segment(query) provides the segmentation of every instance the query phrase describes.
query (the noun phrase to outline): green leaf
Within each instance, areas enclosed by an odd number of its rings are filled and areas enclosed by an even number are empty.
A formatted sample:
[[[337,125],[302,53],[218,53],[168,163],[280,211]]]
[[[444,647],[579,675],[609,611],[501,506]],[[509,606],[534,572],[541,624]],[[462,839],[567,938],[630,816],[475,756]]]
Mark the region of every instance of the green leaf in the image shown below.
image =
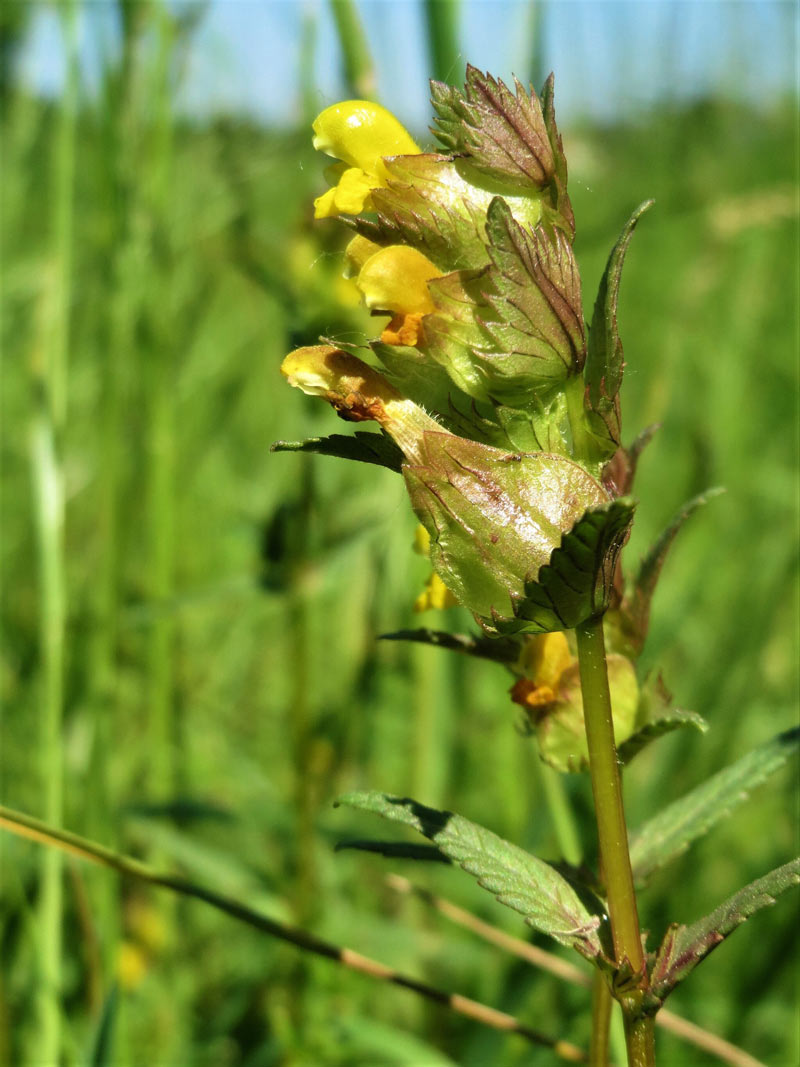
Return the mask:
[[[554,170],[553,154],[541,106],[535,93],[526,91],[515,78],[515,94],[502,82],[468,65],[465,93],[440,82],[432,82],[431,87],[436,126],[433,132],[448,151],[466,156],[472,166],[481,173],[520,191],[529,191],[532,185],[538,188],[548,185]]]
[[[603,951],[601,929],[606,923],[603,904],[584,887],[577,887],[554,867],[499,837],[490,831],[458,815],[426,807],[409,798],[395,797],[376,792],[355,792],[342,797],[337,803],[372,813],[413,828],[433,842],[447,856],[476,878],[479,885],[493,893],[499,901],[523,915],[530,926],[563,944],[575,948],[588,958],[598,957]]]
[[[404,459],[402,452],[388,436],[367,431],[356,431],[353,436],[335,434],[325,437],[308,439],[301,441],[277,441],[272,444],[270,452],[311,452],[383,466],[393,471],[400,472]]]
[[[373,190],[371,199],[376,220],[353,220],[352,225],[359,233],[380,245],[407,244],[423,253],[443,272],[483,266],[487,261],[484,240],[484,215],[492,194],[474,186],[460,174],[455,163],[447,156],[423,153],[418,155],[390,158],[384,163],[390,179],[386,186]]]
[[[495,612],[493,621],[498,633],[541,632],[572,629],[582,621],[602,613],[608,606],[617,558],[627,538],[635,508],[634,502],[627,498],[620,498],[585,512],[571,530],[563,535],[560,546],[554,551],[547,565],[541,567],[535,579],[526,583],[523,595],[514,597],[514,620],[501,619]]]
[[[748,798],[749,792],[782,766],[797,749],[800,741],[800,727],[778,735],[768,743],[757,748],[662,810],[631,835],[630,854],[635,878],[640,882],[685,851],[692,842],[707,832]]]
[[[575,238],[575,225],[574,214],[567,191],[567,163],[563,148],[562,138],[556,126],[554,106],[554,75],[551,73],[544,85],[541,94],[541,102],[545,125],[553,154],[554,164],[553,178],[549,191],[549,199],[543,203],[544,218],[553,225],[563,229],[571,243]]]
[[[684,504],[643,559],[633,583],[632,589],[623,602],[621,611],[625,619],[625,631],[635,653],[641,652],[648,632],[651,601],[666,557],[677,534],[687,520],[697,509],[725,491],[721,488],[712,488],[696,496]]]
[[[704,718],[695,712],[676,709],[671,709],[662,713],[639,728],[628,739],[618,746],[618,758],[621,764],[626,765],[646,746],[658,738],[681,728],[692,728],[704,734],[708,729],[708,724]]]
[[[515,663],[519,658],[521,647],[520,642],[512,638],[489,637],[481,635],[456,634],[431,630],[426,627],[413,630],[405,630],[379,635],[381,640],[402,640],[424,644],[500,663],[508,664]]]
[[[491,286],[486,295],[494,313],[485,325],[497,349],[486,361],[495,371],[496,376],[518,382],[519,390],[531,389],[543,381],[550,383],[580,371],[585,361],[586,343],[582,309],[580,277],[569,242],[561,230],[549,231],[540,225],[533,231],[524,228],[515,220],[508,204],[498,196],[489,206],[487,217],[487,235],[492,266],[489,276]],[[525,407],[523,396],[515,406]]]
[[[776,897],[792,886],[800,884],[800,859],[795,859],[741,889],[708,915],[689,926],[673,924],[667,932],[656,957],[651,976],[651,987],[653,994],[662,1000],[715,948],[739,925],[760,909],[774,904]]]
[[[624,365],[622,344],[619,335],[617,317],[618,296],[624,258],[634,230],[642,214],[654,203],[650,199],[638,207],[627,223],[608,260],[597,295],[589,335],[585,372],[587,415],[599,460],[610,458],[621,444],[619,397]]]
[[[112,1067],[117,1060],[114,1050],[114,1030],[118,1012],[119,992],[116,982],[111,985],[108,993],[104,999],[96,1031],[93,1038],[92,1047],[87,1060],[89,1067]]]

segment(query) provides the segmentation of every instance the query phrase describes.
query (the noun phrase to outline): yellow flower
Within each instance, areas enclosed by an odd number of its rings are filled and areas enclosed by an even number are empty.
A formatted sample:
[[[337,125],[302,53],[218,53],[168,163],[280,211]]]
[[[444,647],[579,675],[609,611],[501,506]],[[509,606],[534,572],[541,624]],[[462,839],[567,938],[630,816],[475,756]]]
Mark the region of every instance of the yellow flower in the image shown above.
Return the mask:
[[[407,246],[393,245],[379,249],[364,261],[355,283],[363,297],[365,305],[372,311],[390,313],[393,317],[382,333],[381,340],[389,344],[416,345],[423,316],[434,311],[435,306],[428,288],[428,282],[443,275],[421,252]]]
[[[433,570],[426,582],[424,590],[416,599],[413,606],[413,610],[418,613],[430,610],[441,610],[458,605],[458,601],[439,576]],[[416,527],[413,549],[417,554],[429,557],[430,553],[430,534],[421,524]]]
[[[401,395],[382,374],[350,353],[325,345],[298,348],[285,357],[280,370],[291,385],[310,395],[322,397],[333,406],[339,416],[347,421],[376,421],[393,438],[409,462],[418,462],[424,434],[431,431],[442,432],[442,427],[420,407]]]
[[[566,671],[577,664],[577,659],[572,655],[564,632],[554,632],[535,636],[528,639],[523,655],[524,659],[522,665],[526,673],[526,677],[519,679],[512,688],[512,700],[531,710],[546,708],[558,701],[562,678]]]
[[[313,123],[315,148],[341,161],[340,165],[330,168],[329,175],[336,182],[328,192],[315,200],[315,218],[322,218],[345,214],[357,214],[367,207],[371,190],[385,185],[388,177],[383,161],[384,156],[418,154],[420,150],[406,130],[391,113],[377,104],[367,101],[357,100],[339,103],[324,110]]]

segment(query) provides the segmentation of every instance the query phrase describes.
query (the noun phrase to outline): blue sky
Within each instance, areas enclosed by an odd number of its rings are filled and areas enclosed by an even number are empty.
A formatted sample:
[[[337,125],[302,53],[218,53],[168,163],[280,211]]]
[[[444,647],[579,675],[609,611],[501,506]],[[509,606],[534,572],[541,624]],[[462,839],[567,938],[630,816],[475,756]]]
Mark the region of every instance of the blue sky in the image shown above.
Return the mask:
[[[556,71],[558,108],[561,120],[584,116],[610,120],[669,96],[692,97],[721,88],[738,97],[789,91],[798,83],[798,9],[792,0],[550,0],[542,6],[542,48],[545,67]],[[340,55],[327,0],[211,0],[193,45],[181,89],[182,106],[195,113],[239,110],[275,122],[288,122],[297,117],[301,29],[304,18],[316,20],[316,78],[320,107],[342,96]],[[424,128],[429,114],[423,10],[420,0],[360,0],[359,7],[379,74],[380,99],[414,129]],[[507,79],[515,72],[525,81],[529,76],[533,23],[530,0],[461,0],[461,37],[464,60]],[[56,93],[63,71],[58,27],[50,8],[40,5],[19,71],[27,84]],[[113,7],[103,0],[84,3],[79,33],[86,81],[90,86],[96,71],[98,42],[114,39]],[[453,73],[455,82],[462,80],[463,66]],[[192,0],[171,0],[175,8]]]

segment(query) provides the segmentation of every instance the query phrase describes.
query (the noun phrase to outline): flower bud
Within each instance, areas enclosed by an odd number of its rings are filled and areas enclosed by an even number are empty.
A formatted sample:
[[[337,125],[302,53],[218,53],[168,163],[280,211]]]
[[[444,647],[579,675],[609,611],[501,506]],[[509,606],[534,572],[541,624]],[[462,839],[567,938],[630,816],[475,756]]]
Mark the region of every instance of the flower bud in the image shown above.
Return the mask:
[[[423,436],[426,431],[440,429],[439,424],[414,403],[404,397],[377,371],[350,353],[325,345],[302,347],[289,354],[282,363],[281,370],[290,385],[300,389],[308,395],[320,396],[329,403],[345,421],[375,421],[395,440],[408,460],[415,461],[419,458]]]

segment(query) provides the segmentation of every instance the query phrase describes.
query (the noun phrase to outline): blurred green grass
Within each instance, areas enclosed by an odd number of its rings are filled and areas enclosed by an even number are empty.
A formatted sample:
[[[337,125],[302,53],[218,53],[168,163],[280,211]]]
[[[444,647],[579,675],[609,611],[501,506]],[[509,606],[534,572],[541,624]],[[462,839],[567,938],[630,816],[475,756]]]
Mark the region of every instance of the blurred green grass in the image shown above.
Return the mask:
[[[376,640],[379,634],[417,623],[410,609],[426,570],[410,549],[414,526],[399,479],[382,470],[269,451],[270,442],[339,430],[332,413],[286,388],[276,370],[285,351],[320,335],[355,338],[369,320],[338,298],[342,240],[335,227],[311,226],[310,201],[323,182],[305,130],[281,131],[233,120],[191,122],[174,116],[158,65],[125,66],[108,71],[99,101],[78,112],[66,421],[59,451],[66,495],[66,659],[63,744],[65,826],[131,852],[157,858],[273,914],[581,1042],[589,1035],[586,996],[501,956],[384,888],[385,860],[332,850],[340,837],[373,835],[375,826],[330,807],[337,794],[355,787],[381,788],[451,808],[548,857],[557,856],[532,741],[520,735],[501,669]],[[663,426],[640,462],[640,506],[629,556],[635,559],[686,497],[714,483],[729,491],[694,518],[676,546],[658,593],[646,663],[660,668],[678,703],[710,719],[707,737],[670,737],[639,757],[626,776],[630,820],[635,826],[662,804],[796,720],[797,672],[797,279],[796,123],[792,103],[755,111],[712,98],[684,109],[665,106],[627,125],[566,131],[587,309],[613,239],[636,202],[653,195],[658,203],[638,229],[626,268],[620,316],[628,364],[623,401],[628,437],[655,420]],[[66,865],[63,979],[66,1062],[85,1062],[125,945],[111,1063],[163,1062],[165,1048],[185,1064],[545,1063],[549,1055],[280,946],[194,904],[175,904],[97,871]],[[30,447],[34,368],[43,343],[55,264],[48,208],[58,181],[57,106],[10,90],[3,111],[3,506],[2,800],[32,813],[41,812],[39,605]],[[735,935],[669,1004],[773,1065],[798,1062],[796,932],[784,901]],[[797,843],[795,775],[787,770],[730,821],[655,880],[642,899],[643,925],[658,936],[668,921],[696,918],[744,883],[786,860]],[[1,1060],[30,1064],[36,1036],[38,854],[34,845],[3,838]],[[517,921],[452,870],[404,865],[404,872],[520,935]],[[592,853],[589,780],[571,776],[566,786]],[[709,1058],[661,1035],[664,1063],[704,1064]],[[155,118],[138,78],[162,101]],[[464,628],[469,620],[456,609],[443,624]]]

